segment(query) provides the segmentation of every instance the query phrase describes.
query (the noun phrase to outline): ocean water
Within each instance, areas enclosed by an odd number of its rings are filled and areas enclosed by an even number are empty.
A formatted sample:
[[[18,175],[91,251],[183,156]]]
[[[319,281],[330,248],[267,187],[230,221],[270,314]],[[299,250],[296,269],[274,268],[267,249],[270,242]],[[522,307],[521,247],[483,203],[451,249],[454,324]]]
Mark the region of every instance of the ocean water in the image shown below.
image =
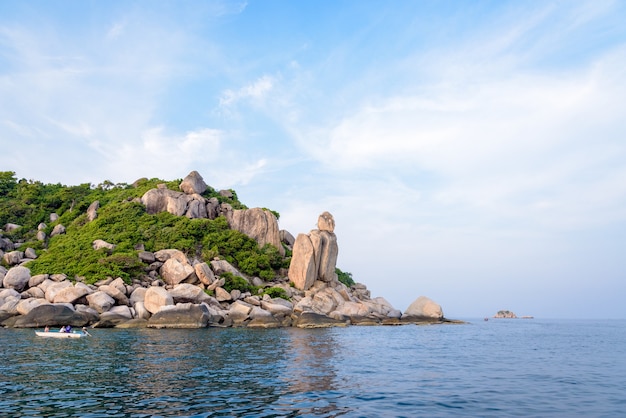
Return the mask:
[[[346,417],[441,417],[452,416],[491,417],[622,417],[626,416],[626,320],[491,320],[486,322],[481,319],[460,325],[354,327],[306,330],[288,328],[269,330],[229,329],[176,330],[133,330],[93,329],[91,338],[54,340],[36,337],[33,330],[0,329],[0,416],[117,417],[182,416],[213,417],[299,417],[303,416]]]

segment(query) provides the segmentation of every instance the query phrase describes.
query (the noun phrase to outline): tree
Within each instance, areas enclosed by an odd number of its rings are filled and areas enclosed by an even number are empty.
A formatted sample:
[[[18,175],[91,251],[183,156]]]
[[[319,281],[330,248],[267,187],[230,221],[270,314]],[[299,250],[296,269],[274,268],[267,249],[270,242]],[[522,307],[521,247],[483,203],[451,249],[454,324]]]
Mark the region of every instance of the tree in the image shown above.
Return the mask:
[[[9,171],[2,171],[0,174],[0,197],[6,197],[10,192],[14,190],[17,184],[17,180],[15,177],[15,172]]]

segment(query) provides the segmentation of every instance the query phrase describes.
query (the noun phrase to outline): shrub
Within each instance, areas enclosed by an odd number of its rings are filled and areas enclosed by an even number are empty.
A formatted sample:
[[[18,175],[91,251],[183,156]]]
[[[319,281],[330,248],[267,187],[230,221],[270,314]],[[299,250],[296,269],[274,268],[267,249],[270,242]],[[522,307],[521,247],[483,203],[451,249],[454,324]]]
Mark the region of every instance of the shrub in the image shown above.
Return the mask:
[[[338,268],[336,268],[335,271],[338,277],[338,280],[345,285],[349,287],[355,284],[354,280],[352,278],[352,274],[348,272],[344,272],[342,271]]]
[[[221,277],[225,279],[225,283],[223,287],[226,291],[230,292],[234,289],[239,289],[242,293],[247,292],[254,294],[258,293],[258,288],[250,284],[243,278],[239,276],[236,276],[229,272],[221,273]]]
[[[277,287],[272,287],[265,289],[262,293],[262,295],[265,294],[269,295],[272,298],[281,298],[286,300],[290,300],[286,292],[283,288]]]
[[[70,187],[59,184],[45,184],[35,181],[22,179],[18,181],[13,172],[0,172],[0,224],[12,222],[23,226],[5,235],[13,241],[23,241],[22,249],[29,245],[37,250],[39,258],[28,264],[33,274],[46,273],[64,273],[70,276],[84,276],[87,282],[93,282],[109,276],[127,279],[142,273],[142,265],[139,261],[135,247],[140,243],[149,252],[169,248],[179,249],[191,257],[208,260],[219,257],[238,267],[244,274],[270,280],[275,277],[275,270],[288,265],[289,259],[281,256],[277,248],[270,245],[260,248],[255,240],[236,230],[231,230],[225,217],[221,216],[214,220],[180,217],[164,212],[153,215],[147,214],[143,205],[133,200],[161,183],[165,183],[168,189],[177,190],[181,180],[167,182],[157,179],[141,179],[131,186],[123,183],[114,184],[106,180],[96,186],[85,184]],[[48,226],[44,231],[49,236],[56,223],[66,225],[66,234],[50,238],[46,243],[35,240],[38,225],[43,222]],[[218,192],[210,188],[202,195],[206,197],[217,196],[220,201],[229,203],[235,208],[246,208],[238,199],[234,190],[232,198],[220,196]],[[98,238],[117,246],[113,251],[93,251],[92,242]],[[96,200],[100,202],[97,218],[89,222],[85,212],[89,205]],[[51,212],[59,214],[59,220],[53,223],[48,221]],[[238,288],[247,288],[241,282],[231,283]]]

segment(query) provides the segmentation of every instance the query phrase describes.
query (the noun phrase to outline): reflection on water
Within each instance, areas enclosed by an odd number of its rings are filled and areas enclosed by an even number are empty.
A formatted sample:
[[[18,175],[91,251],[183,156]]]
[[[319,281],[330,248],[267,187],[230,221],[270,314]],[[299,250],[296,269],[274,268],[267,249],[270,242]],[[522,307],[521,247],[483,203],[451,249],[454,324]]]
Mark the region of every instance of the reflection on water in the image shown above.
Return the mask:
[[[339,407],[338,402],[344,396],[336,390],[336,373],[334,369],[334,358],[342,351],[334,338],[334,330],[328,329],[303,330],[297,329],[290,329],[288,333],[289,340],[287,345],[289,349],[289,367],[283,378],[288,385],[288,392],[282,396],[276,407],[277,411],[286,410],[295,410],[296,416],[311,414],[329,416],[338,416],[348,411],[346,407]],[[320,392],[324,393],[323,397],[318,396]]]
[[[92,330],[93,337],[80,339],[45,339],[36,337],[32,330],[0,329],[0,417],[34,416],[127,417],[171,416],[216,417],[280,417],[461,416],[622,416],[626,403],[626,321],[583,322],[535,321],[479,321],[471,325],[420,327],[358,327],[310,330],[290,329],[260,330],[238,329],[168,330]]]
[[[331,414],[339,408],[327,399],[314,394],[320,391],[333,391],[332,357],[336,349],[331,333],[322,330],[315,333],[294,329],[260,330],[232,329],[172,330],[95,330],[93,338],[72,340],[38,339],[28,330],[9,330],[15,337],[8,346],[2,346],[2,359],[11,359],[2,369],[8,381],[0,382],[1,412],[18,415],[118,416],[184,415],[189,416],[299,416],[309,414]]]

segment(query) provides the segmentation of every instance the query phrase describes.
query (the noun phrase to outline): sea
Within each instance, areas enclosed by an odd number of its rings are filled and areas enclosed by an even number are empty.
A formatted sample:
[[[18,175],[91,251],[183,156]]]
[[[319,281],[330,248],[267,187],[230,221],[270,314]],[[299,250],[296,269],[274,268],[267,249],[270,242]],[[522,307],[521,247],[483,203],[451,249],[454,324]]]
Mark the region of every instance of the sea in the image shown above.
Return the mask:
[[[0,417],[452,417],[626,417],[626,320],[467,319],[465,324],[382,326],[353,326],[345,328],[309,329],[286,328],[263,330],[238,328],[174,329],[92,329],[90,338],[54,340],[35,336],[34,329],[0,329]]]

